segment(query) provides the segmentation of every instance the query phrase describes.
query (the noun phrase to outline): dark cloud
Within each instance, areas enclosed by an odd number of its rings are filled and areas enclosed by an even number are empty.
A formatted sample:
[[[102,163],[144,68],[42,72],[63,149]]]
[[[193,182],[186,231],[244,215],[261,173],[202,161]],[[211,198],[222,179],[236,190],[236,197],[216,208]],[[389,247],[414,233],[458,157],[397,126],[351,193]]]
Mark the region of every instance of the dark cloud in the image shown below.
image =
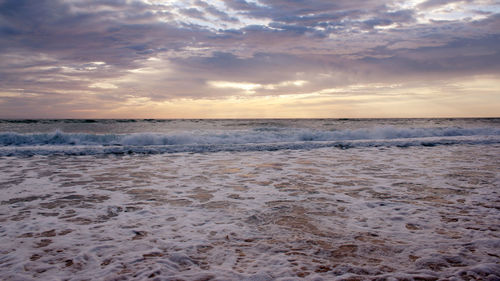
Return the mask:
[[[384,11],[377,16],[379,17],[390,20],[393,22],[398,23],[413,23],[416,21],[415,16],[415,11],[406,9],[404,10],[400,10],[393,12],[388,12]]]
[[[89,1],[85,6],[86,10],[74,11],[68,4],[57,1],[42,1],[6,1],[0,8],[2,19],[11,24],[6,27],[11,34],[4,34],[1,39],[3,49],[22,49],[48,53],[64,59],[87,61],[105,61],[110,64],[127,66],[137,59],[155,52],[182,47],[198,31],[186,30],[168,23],[159,22],[156,16],[149,10],[147,5],[136,2],[127,5],[125,1]],[[102,5],[112,6],[115,10],[100,10],[96,7]]]
[[[317,1],[292,1],[288,0],[270,1],[260,1],[261,5],[241,0],[225,0],[225,4],[243,14],[258,18],[269,18],[275,21],[284,21],[291,23],[293,19],[298,22],[309,19],[326,19],[330,20],[338,19],[342,17],[349,17],[354,19],[363,14],[370,13],[382,6],[380,2],[371,0],[367,1],[356,0],[350,1],[329,1],[325,0]]]
[[[194,18],[206,20],[204,13],[199,10],[195,8],[189,8],[187,9],[180,9],[180,13],[184,15],[188,16],[192,18]]]
[[[500,35],[496,35],[473,39],[464,38],[456,39],[442,46],[432,47],[424,47],[413,49],[400,50],[395,52],[382,48],[386,54],[393,54],[389,57],[382,58],[370,57],[365,57],[361,61],[366,63],[366,67],[379,72],[383,76],[392,75],[399,76],[432,79],[432,77],[439,79],[452,76],[463,75],[477,75],[495,73],[500,72],[500,65],[496,62],[500,61],[500,51],[496,46],[500,46]]]

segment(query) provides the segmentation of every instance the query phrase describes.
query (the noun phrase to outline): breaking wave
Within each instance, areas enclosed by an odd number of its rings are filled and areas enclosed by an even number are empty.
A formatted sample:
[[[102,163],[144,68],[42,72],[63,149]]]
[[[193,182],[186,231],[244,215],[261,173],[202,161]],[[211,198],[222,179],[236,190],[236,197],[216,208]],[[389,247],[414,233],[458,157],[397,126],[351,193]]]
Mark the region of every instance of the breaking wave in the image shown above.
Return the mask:
[[[190,131],[170,133],[95,134],[55,132],[22,134],[12,132],[0,133],[0,155],[11,155],[26,154],[30,155],[59,153],[66,154],[153,153],[196,152],[275,150],[288,149],[308,149],[324,147],[338,147],[342,148],[376,146],[398,146],[403,147],[421,145],[426,146],[460,144],[483,144],[500,143],[500,128],[458,128],[454,127],[436,128],[409,128],[387,127],[347,130],[336,130],[328,131],[305,129],[296,129],[272,127],[263,127],[250,130],[216,131]]]

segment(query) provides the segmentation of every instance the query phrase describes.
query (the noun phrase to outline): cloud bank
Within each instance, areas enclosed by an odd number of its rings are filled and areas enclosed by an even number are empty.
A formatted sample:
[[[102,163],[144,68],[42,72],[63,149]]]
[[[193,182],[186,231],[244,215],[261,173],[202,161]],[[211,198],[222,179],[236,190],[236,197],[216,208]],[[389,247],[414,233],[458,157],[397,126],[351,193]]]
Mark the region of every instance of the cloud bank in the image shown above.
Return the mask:
[[[124,0],[0,0],[0,118],[131,117],[185,118],[192,117],[359,117],[494,116],[500,105],[500,4],[492,0],[363,1],[239,0],[210,1]]]

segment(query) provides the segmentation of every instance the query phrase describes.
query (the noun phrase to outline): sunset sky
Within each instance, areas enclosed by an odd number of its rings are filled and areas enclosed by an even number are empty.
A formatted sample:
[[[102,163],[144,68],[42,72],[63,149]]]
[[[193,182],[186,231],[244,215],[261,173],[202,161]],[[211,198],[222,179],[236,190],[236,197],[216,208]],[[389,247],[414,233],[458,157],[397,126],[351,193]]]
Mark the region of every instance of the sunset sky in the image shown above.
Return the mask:
[[[500,117],[500,0],[418,0],[410,1],[340,0],[336,1],[276,0],[196,0],[190,1],[142,0],[0,0],[0,118],[218,118],[333,117]]]

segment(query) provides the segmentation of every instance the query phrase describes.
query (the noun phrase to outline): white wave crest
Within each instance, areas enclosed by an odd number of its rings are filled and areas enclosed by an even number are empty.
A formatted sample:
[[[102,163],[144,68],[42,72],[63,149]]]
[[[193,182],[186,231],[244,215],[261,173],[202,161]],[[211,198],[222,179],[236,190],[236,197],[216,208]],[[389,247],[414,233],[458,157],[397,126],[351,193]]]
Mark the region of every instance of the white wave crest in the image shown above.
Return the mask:
[[[411,128],[381,127],[366,129],[327,131],[306,129],[272,128],[245,130],[223,131],[190,131],[171,133],[93,134],[56,132],[23,134],[10,132],[6,133],[0,133],[0,155],[31,155],[60,153],[64,154],[155,153],[232,151],[280,150],[285,149],[310,149],[322,147],[335,147],[346,148],[364,146],[396,146],[403,147],[419,145],[430,146],[449,144],[483,144],[500,143],[500,129],[492,128]]]
[[[49,133],[38,133],[24,134],[9,132],[0,134],[0,146],[67,145],[101,145],[105,146],[114,145],[139,146],[162,145],[187,145],[198,144],[202,145],[267,143],[288,142],[329,141],[354,140],[382,140],[414,138],[471,136],[500,136],[500,129],[494,128],[475,128],[471,129],[457,128],[408,128],[382,127],[376,128],[349,130],[325,131],[305,129],[282,129],[272,128],[248,130],[213,132],[185,132],[168,134],[152,133],[110,134],[99,134],[67,133],[60,131]]]

